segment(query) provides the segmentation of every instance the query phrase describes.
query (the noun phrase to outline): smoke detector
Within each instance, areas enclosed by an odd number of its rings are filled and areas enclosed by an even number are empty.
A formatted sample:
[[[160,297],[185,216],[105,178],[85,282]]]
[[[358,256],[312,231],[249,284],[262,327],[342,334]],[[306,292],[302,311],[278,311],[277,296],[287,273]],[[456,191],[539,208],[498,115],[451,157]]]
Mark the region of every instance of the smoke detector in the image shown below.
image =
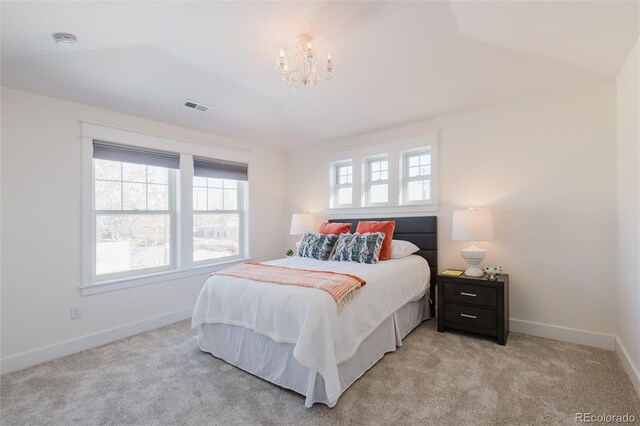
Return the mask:
[[[66,33],[56,33],[52,35],[54,40],[56,44],[74,45],[77,44],[77,38],[74,34]]]
[[[196,110],[202,112],[206,112],[210,107],[206,105],[189,100],[186,100],[184,104],[185,107],[191,109]]]

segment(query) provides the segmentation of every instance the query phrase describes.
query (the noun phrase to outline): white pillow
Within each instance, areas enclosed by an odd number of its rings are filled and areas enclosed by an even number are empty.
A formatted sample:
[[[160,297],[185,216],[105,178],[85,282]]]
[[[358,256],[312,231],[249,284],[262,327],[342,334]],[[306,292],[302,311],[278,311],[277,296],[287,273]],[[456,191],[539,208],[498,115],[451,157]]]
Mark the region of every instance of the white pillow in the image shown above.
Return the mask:
[[[397,240],[393,239],[391,243],[391,249],[390,258],[395,259],[405,257],[410,255],[418,251],[419,247],[410,242],[402,240]]]

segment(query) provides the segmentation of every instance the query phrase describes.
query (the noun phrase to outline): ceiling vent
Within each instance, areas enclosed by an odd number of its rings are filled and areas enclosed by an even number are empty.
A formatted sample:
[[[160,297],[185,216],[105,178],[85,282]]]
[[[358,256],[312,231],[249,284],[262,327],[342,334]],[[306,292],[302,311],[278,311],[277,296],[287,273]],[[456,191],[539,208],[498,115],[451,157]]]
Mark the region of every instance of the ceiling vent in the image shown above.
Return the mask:
[[[77,44],[77,38],[74,34],[66,33],[56,33],[52,35],[55,42],[55,43],[67,45],[73,45]]]
[[[210,107],[203,104],[200,104],[196,102],[190,100],[186,100],[184,104],[185,107],[191,109],[196,110],[202,112],[207,112]]]

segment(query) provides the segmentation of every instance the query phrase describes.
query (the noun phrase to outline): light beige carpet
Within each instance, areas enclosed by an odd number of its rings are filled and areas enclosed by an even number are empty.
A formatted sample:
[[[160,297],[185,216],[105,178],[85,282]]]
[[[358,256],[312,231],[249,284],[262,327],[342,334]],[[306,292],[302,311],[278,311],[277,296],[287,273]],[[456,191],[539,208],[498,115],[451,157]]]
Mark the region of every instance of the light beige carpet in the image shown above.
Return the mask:
[[[417,424],[454,425],[575,424],[575,412],[640,415],[640,400],[613,352],[511,333],[506,348],[484,338],[450,332],[437,334],[435,320],[423,324],[406,337],[403,347],[385,357],[344,393],[334,409],[319,404],[306,410],[303,397],[259,379],[199,350],[195,334],[189,330],[186,321],[4,376],[0,380],[0,420],[3,425],[72,424],[272,424]]]

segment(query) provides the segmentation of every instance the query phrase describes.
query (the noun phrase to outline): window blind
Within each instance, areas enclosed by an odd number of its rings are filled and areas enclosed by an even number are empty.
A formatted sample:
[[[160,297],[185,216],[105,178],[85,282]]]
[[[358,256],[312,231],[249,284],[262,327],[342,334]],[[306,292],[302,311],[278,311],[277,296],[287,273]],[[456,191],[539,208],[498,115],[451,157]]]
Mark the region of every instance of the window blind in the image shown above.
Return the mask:
[[[171,152],[122,145],[109,142],[93,140],[93,158],[98,159],[139,164],[176,169],[179,169],[180,158],[180,154]]]
[[[219,160],[212,159],[201,157],[194,157],[194,176],[214,178],[229,179],[244,181],[248,180],[248,164]]]

